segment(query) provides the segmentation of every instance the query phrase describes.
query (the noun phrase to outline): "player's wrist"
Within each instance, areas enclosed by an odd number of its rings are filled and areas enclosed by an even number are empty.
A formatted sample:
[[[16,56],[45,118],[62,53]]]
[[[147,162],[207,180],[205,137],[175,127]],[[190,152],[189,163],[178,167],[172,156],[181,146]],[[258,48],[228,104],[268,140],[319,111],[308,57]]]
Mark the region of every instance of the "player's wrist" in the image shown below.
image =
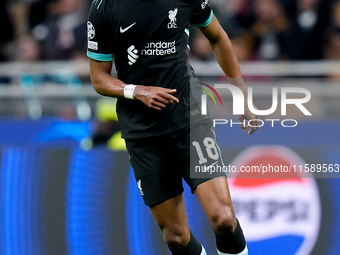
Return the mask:
[[[125,84],[124,91],[124,97],[127,99],[135,99],[134,94],[134,90],[135,92],[136,85],[131,84],[127,84],[126,86]]]
[[[148,88],[142,85],[136,85],[133,96],[135,100],[138,100],[143,102],[143,101],[148,94],[149,96]]]

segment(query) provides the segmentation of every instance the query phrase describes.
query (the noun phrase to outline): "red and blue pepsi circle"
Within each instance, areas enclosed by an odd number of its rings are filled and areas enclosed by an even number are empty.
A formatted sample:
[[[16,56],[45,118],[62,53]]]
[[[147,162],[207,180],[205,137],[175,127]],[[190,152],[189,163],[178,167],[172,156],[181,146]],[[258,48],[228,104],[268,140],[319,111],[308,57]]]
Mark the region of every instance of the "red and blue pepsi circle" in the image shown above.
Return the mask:
[[[318,188],[314,178],[310,173],[294,171],[284,178],[279,175],[275,178],[251,178],[244,172],[236,172],[229,176],[229,183],[235,211],[236,215],[242,224],[243,231],[247,240],[249,250],[252,255],[309,255],[315,245],[319,231],[321,216],[320,198]],[[241,152],[230,164],[238,169],[242,166],[256,166],[265,165],[278,166],[305,165],[304,160],[295,152],[287,147],[279,146],[253,146]]]

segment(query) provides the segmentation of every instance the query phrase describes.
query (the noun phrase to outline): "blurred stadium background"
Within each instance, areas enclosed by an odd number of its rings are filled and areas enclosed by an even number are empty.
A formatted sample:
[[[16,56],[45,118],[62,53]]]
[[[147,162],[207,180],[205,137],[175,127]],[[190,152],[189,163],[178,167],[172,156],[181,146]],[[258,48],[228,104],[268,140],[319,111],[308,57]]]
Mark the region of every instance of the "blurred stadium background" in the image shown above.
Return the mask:
[[[2,0],[0,6],[0,122],[0,255],[118,255],[127,254],[150,255],[169,254],[148,209],[144,206],[130,168],[127,154],[119,137],[119,130],[112,100],[105,100],[95,93],[90,83],[86,51],[86,16],[90,1],[79,0]],[[298,127],[290,128],[264,126],[251,137],[244,135],[240,130],[226,125],[217,127],[217,136],[226,164],[245,165],[262,164],[340,164],[340,2],[335,0],[210,0],[216,15],[232,40],[248,86],[253,88],[255,104],[261,109],[269,109],[272,101],[272,87],[304,87],[312,93],[312,99],[305,105],[313,116],[305,116],[295,107],[288,107],[287,119],[297,119]],[[287,179],[248,182],[241,179],[230,180],[237,215],[241,219],[252,255],[331,255],[340,254],[339,234],[340,224],[340,183],[337,173],[321,178],[306,178],[297,174],[295,181]],[[193,28],[190,60],[198,76],[211,85],[225,82],[206,41]],[[205,245],[209,255],[216,255],[212,231],[199,207],[197,200],[186,189],[185,194],[190,224],[194,233]],[[215,114],[221,118],[231,118],[231,104],[218,109],[210,102]],[[224,102],[231,98],[229,94],[219,91]],[[269,117],[281,119],[279,109]],[[256,153],[256,158],[248,159]]]

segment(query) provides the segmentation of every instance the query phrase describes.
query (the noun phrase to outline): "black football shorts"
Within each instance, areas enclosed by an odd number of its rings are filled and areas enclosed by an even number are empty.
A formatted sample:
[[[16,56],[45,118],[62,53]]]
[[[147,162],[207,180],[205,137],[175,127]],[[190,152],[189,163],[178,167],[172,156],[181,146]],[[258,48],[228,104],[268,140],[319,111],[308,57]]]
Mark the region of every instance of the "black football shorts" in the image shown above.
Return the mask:
[[[207,166],[216,164],[223,165],[219,149],[216,143],[215,135],[210,121],[205,121],[188,128],[182,129],[169,134],[154,137],[131,139],[126,139],[126,144],[130,157],[130,162],[134,170],[135,178],[140,192],[146,205],[150,206],[158,204],[178,195],[183,192],[182,179],[184,179],[191,189],[192,194],[198,185],[206,181],[219,176],[226,176],[224,172],[207,178],[190,178],[190,167],[201,166]]]

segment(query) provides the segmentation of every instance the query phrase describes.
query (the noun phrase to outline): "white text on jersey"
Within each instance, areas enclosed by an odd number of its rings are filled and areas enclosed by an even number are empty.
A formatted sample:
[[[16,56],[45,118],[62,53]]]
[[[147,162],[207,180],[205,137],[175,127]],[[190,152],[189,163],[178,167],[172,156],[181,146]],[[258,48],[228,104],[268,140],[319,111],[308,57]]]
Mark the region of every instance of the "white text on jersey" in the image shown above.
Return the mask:
[[[156,55],[158,56],[175,54],[176,52],[176,41],[170,42],[163,42],[159,41],[161,42],[149,42],[142,51],[141,54],[142,55],[152,56]]]

